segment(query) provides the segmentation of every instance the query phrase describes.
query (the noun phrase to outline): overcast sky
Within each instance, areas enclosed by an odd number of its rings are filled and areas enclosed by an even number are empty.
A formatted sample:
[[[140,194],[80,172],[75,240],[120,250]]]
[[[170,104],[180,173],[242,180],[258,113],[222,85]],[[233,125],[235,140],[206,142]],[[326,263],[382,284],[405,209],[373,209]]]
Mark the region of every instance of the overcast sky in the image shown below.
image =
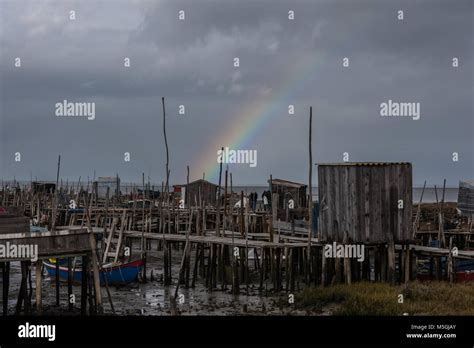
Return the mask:
[[[154,182],[161,183],[165,174],[165,154],[162,126],[161,96],[166,97],[168,143],[170,148],[171,183],[186,181],[186,166],[190,165],[190,180],[201,178],[203,172],[215,182],[211,169],[217,166],[216,153],[220,146],[257,150],[258,165],[253,169],[247,164],[230,164],[234,184],[264,184],[269,175],[295,181],[308,182],[308,106],[313,105],[313,162],[342,162],[344,152],[348,152],[350,161],[407,161],[413,163],[415,185],[440,183],[447,177],[449,186],[457,186],[458,180],[474,178],[473,53],[473,2],[469,0],[443,1],[202,1],[111,1],[46,1],[0,0],[0,113],[1,178],[29,179],[31,174],[39,179],[55,179],[57,156],[62,155],[61,178],[72,180],[96,176],[120,175],[124,181],[141,181],[142,172]],[[95,102],[96,119],[55,117],[55,103],[66,100],[73,102]],[[380,117],[380,104],[389,100],[421,103],[420,119],[416,121],[408,117]],[[178,105],[185,105],[185,115],[178,115]],[[452,67],[453,56],[459,58],[459,68]],[[178,20],[179,10],[185,10],[185,21]],[[288,115],[289,104],[295,105],[295,115]],[[124,162],[124,152],[130,152],[131,162]],[[295,12],[295,20],[288,20],[288,10]],[[452,162],[453,152],[459,153],[459,162]],[[343,67],[343,57],[349,57],[349,67]],[[21,152],[21,162],[15,162],[15,152]],[[124,67],[125,57],[130,58],[131,67]],[[240,58],[240,67],[234,67],[234,57]],[[21,59],[21,67],[14,67],[17,56]],[[403,11],[404,20],[397,19],[399,9]],[[70,11],[75,11],[75,20],[70,20]]]

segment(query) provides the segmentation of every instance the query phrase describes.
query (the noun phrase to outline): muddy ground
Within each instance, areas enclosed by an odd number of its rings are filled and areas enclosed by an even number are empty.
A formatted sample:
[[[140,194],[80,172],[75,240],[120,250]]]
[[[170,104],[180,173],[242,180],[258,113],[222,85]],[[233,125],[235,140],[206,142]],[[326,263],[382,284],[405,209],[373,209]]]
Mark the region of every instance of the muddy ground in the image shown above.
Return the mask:
[[[116,314],[121,315],[148,315],[155,316],[178,315],[321,315],[321,313],[312,313],[308,311],[295,310],[294,306],[288,303],[288,295],[284,292],[276,294],[268,290],[259,295],[258,284],[250,284],[248,294],[245,285],[241,285],[241,294],[233,295],[230,288],[226,291],[220,290],[220,284],[218,284],[219,289],[211,292],[205,287],[205,280],[198,277],[194,288],[188,289],[180,288],[179,293],[184,295],[184,303],[178,304],[175,312],[170,305],[170,299],[175,291],[181,258],[181,253],[173,253],[173,285],[164,287],[162,280],[163,269],[162,252],[152,252],[147,255],[147,276],[149,280],[145,283],[139,282],[122,286],[111,286],[110,290]],[[66,283],[61,283],[60,294],[61,303],[60,307],[55,307],[55,290],[54,281],[44,271],[43,286],[43,314],[50,315],[78,315],[80,311],[80,285],[74,285],[73,289],[76,299],[73,313],[67,311],[67,287]],[[13,314],[17,300],[21,277],[19,262],[12,262],[11,267],[11,274],[9,300],[9,314]],[[104,310],[106,314],[112,314],[111,308],[108,302],[105,288],[102,288]],[[34,294],[35,278],[33,269],[32,276],[32,302],[34,307]],[[149,279],[152,272],[154,280]],[[323,315],[331,314],[325,311]]]

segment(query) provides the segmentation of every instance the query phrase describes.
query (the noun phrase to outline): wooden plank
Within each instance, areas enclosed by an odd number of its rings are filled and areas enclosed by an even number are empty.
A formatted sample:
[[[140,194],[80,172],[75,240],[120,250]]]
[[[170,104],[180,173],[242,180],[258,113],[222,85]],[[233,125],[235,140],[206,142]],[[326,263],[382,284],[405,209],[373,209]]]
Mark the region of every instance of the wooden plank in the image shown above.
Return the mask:
[[[255,247],[260,248],[281,247],[296,248],[307,247],[307,243],[281,243],[264,241],[254,240],[249,240],[248,242],[249,248]],[[227,237],[218,237],[204,236],[190,235],[189,238],[190,242],[196,243],[232,245],[232,239]],[[145,233],[144,235],[145,239],[160,240],[164,238],[168,241],[173,242],[186,242],[186,236],[175,234],[169,234]],[[125,231],[124,234],[127,238],[141,238],[141,232],[137,231]],[[235,246],[240,247],[246,247],[246,239],[234,239]]]

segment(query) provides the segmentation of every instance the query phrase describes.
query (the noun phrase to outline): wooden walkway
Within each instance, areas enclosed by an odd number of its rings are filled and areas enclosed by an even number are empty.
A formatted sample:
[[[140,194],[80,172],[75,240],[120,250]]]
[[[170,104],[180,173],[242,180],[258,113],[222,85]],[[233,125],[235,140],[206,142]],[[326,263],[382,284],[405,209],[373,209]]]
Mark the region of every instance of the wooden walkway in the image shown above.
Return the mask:
[[[415,251],[421,254],[433,256],[447,256],[450,254],[450,250],[446,248],[431,247],[418,245],[412,245],[414,244],[410,245],[410,249]],[[474,250],[458,250],[458,252],[457,256],[452,255],[454,256],[452,257],[459,258],[474,259]]]
[[[168,242],[186,242],[187,238],[193,243],[197,243],[221,245],[241,247],[258,248],[296,248],[307,247],[309,243],[295,242],[290,243],[286,242],[279,243],[267,241],[255,240],[250,239],[246,240],[241,238],[234,238],[233,240],[229,237],[205,236],[190,235],[189,238],[182,234],[170,234],[148,233],[144,233],[137,231],[124,231],[124,236],[131,238],[142,238],[142,235],[145,239],[152,240],[165,240]]]
[[[240,247],[261,248],[299,248],[308,246],[308,239],[304,237],[300,237],[284,235],[278,237],[277,233],[273,235],[274,239],[280,238],[280,242],[276,242],[268,241],[270,234],[266,233],[248,233],[248,241],[241,236],[239,232],[235,232],[228,230],[220,232],[226,236],[217,237],[214,230],[207,230],[205,235],[190,235],[189,240],[193,243],[198,243],[234,246]],[[187,237],[185,233],[173,234],[165,234],[126,230],[124,230],[124,236],[130,238],[143,238],[147,240],[164,240],[172,242],[186,242]],[[104,229],[100,227],[92,227],[93,233],[98,234],[103,233]],[[311,238],[311,246],[320,246],[324,244],[319,243],[317,238]],[[81,226],[67,226],[69,230],[81,229]],[[64,225],[58,228],[66,228]],[[235,236],[232,242],[232,235]]]
[[[38,254],[38,259],[42,259],[52,257],[63,257],[75,255],[80,255],[92,252],[89,238],[89,234],[86,228],[79,228],[64,229],[53,232],[49,231],[45,232],[24,232],[16,233],[0,234],[0,243],[4,243],[8,242],[12,245],[33,245],[37,246]],[[23,261],[29,259],[22,257],[10,258],[12,259],[4,258],[3,257],[2,262],[14,261]]]

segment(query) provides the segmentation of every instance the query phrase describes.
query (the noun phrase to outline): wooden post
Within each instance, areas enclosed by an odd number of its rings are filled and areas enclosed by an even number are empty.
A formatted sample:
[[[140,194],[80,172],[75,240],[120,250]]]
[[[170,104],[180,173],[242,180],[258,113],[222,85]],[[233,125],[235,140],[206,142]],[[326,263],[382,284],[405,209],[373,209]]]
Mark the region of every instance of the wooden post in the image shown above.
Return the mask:
[[[394,242],[392,238],[391,237],[388,243],[387,253],[388,263],[388,281],[392,284],[396,283],[395,282],[395,254],[395,246]]]
[[[261,251],[262,258],[261,259],[260,274],[259,292],[260,294],[263,290],[263,286],[265,271],[265,250],[262,246]]]
[[[89,311],[89,315],[93,315],[97,314],[97,308],[95,300],[95,296],[94,294],[95,292],[93,286],[93,277],[90,272],[91,270],[90,261],[89,263],[89,267],[87,271],[87,275],[88,279],[87,281],[88,289],[88,294],[87,298],[88,298]]]
[[[56,302],[56,306],[59,306],[60,304],[60,282],[59,275],[60,271],[59,262],[59,258],[56,258],[55,261],[56,261],[55,268],[55,286]]]
[[[3,267],[2,273],[3,293],[3,314],[5,317],[8,313],[8,301],[9,291],[10,271],[10,262],[4,262],[2,263]]]
[[[245,270],[244,277],[246,284],[246,289],[248,295],[249,287],[249,273],[248,252],[248,240],[249,226],[248,222],[250,211],[249,212],[250,206],[250,200],[249,202],[245,207],[244,225],[245,229],[245,240],[246,244],[245,249]]]
[[[201,243],[196,243],[195,259],[194,262],[193,272],[191,284],[191,287],[194,288],[198,270],[198,265],[200,257],[200,253],[202,252],[201,245]]]
[[[191,209],[189,215],[188,229],[186,235],[186,240],[182,258],[179,272],[177,285],[175,289],[174,298],[175,302],[178,295],[178,293],[180,284],[181,282],[182,284],[185,273],[185,268],[187,263],[188,253],[188,249],[190,249],[190,245],[189,236],[191,229],[192,220],[193,216],[193,209]],[[189,277],[187,277],[185,285],[187,289],[189,286]]]
[[[421,209],[421,205],[425,189],[426,185],[426,181],[425,179],[419,202],[417,207],[417,211],[416,214],[412,228],[412,235],[413,239],[416,239],[416,235],[417,235],[419,221],[420,217]]]
[[[225,238],[226,234],[228,221],[228,206],[227,202],[228,188],[228,177],[229,171],[228,166],[226,166],[224,184],[224,201],[223,224],[223,235]],[[218,250],[219,270],[219,277],[221,281],[221,289],[224,289],[226,285],[226,275],[224,259],[225,251],[224,252],[225,245],[220,245]],[[231,232],[233,236],[233,231],[231,231]]]
[[[87,316],[87,303],[88,283],[87,285],[88,279],[88,257],[89,256],[86,255],[82,256],[82,272],[81,277],[82,275],[81,282],[81,315],[85,316],[86,314]]]
[[[31,262],[29,261],[24,261],[26,266],[26,274],[28,286],[26,287],[25,298],[25,312],[26,314],[30,314],[31,303],[32,291],[32,283],[30,267]]]
[[[87,226],[89,237],[89,241],[91,249],[91,258],[92,262],[93,278],[95,293],[95,300],[97,308],[99,314],[103,314],[102,298],[101,291],[99,275],[99,261],[97,257],[96,251],[97,249],[96,242],[94,234],[92,230],[90,219],[90,206],[87,202],[87,199],[85,199],[85,203],[87,220]]]
[[[221,190],[222,170],[222,163],[223,161],[220,162],[218,189],[217,187],[218,193],[217,198],[216,227],[216,236],[219,237],[220,235],[220,202]],[[221,148],[222,154],[224,151],[224,147]],[[215,247],[214,245],[213,243],[213,247]]]
[[[166,179],[165,192],[168,193],[169,191],[169,173],[170,175],[169,166],[169,152],[167,140],[166,129],[166,123],[165,104],[165,99],[166,98],[162,97],[163,121],[163,129],[164,137],[166,152]]]
[[[272,221],[270,229],[270,241],[273,242],[274,240],[274,228],[275,228],[277,224],[278,208],[279,201],[279,197],[278,193],[273,193],[272,196],[271,201],[272,199]]]
[[[68,310],[71,311],[73,310],[73,303],[71,302],[72,288],[73,273],[72,268],[72,262],[71,257],[69,257],[67,258],[68,276]]]
[[[207,288],[209,289],[210,287],[211,279],[210,281],[211,273],[211,264],[212,254],[212,246],[209,242],[208,250],[207,261],[207,268],[205,271],[206,280],[205,283]]]
[[[382,244],[378,246],[378,254],[379,262],[376,264],[380,265],[379,268],[379,280],[383,282],[383,281],[387,281],[387,250],[386,245]]]
[[[168,269],[168,276],[169,286],[172,282],[172,245],[171,243],[167,243],[168,253],[167,251],[168,259],[168,263],[167,261]]]
[[[412,280],[416,279],[417,271],[417,262],[416,255],[414,250],[410,250],[410,280]]]
[[[210,252],[209,259],[208,264],[209,262],[209,271],[208,269],[209,275],[209,290],[212,292],[215,286],[215,266],[216,260],[215,262],[216,254],[216,248],[214,243],[210,243]]]
[[[142,224],[141,245],[141,257],[144,261],[144,264],[142,270],[142,277],[143,282],[146,282],[146,259],[145,240],[144,236],[145,230],[145,184],[144,173],[142,173]]]
[[[61,156],[59,154],[58,159],[57,171],[56,186],[56,190],[58,190],[59,179],[60,169]]]
[[[190,273],[191,251],[192,245],[189,241],[189,237],[191,234],[192,230],[192,226],[194,213],[192,209],[189,209],[189,219],[188,228],[186,236],[186,242],[184,251],[185,261],[184,267],[185,273],[185,287],[189,289]],[[189,186],[189,166],[187,166],[187,183]],[[196,226],[198,223],[198,215],[196,210]]]
[[[324,248],[322,248],[321,253],[322,257],[321,258],[321,286],[325,286],[327,281],[326,279],[327,273],[327,261],[324,252]]]
[[[36,311],[39,316],[42,312],[42,267],[43,263],[42,260],[37,260],[35,266],[35,282],[36,286],[35,288],[36,310]]]
[[[27,316],[29,314],[29,310],[27,294],[27,290],[28,284],[27,285],[28,271],[28,262],[26,261],[21,261],[21,284],[20,286],[18,298],[16,306],[15,315],[20,315],[21,311],[22,304],[24,303],[24,312]]]
[[[290,248],[289,251],[289,257],[288,264],[289,264],[287,272],[288,272],[289,284],[289,289],[290,291],[294,291],[295,282],[294,273],[294,261],[293,256],[294,252],[294,248]]]
[[[443,216],[444,198],[445,190],[446,178],[444,181],[442,197],[442,201],[440,202],[439,202],[437,193],[437,189],[436,185],[434,186],[435,190],[435,196],[438,209],[438,235],[439,247],[442,248],[446,245],[444,233],[444,220]]]
[[[313,234],[313,222],[312,224],[313,216],[312,189],[312,106],[310,107],[309,130],[309,185],[308,190],[309,188],[308,211],[309,217],[308,224],[309,222],[308,235],[307,259],[306,270],[306,283],[309,284],[311,280],[311,241]]]
[[[404,282],[407,283],[408,283],[410,279],[411,255],[410,245],[408,244],[405,245],[404,258]]]
[[[272,174],[270,174],[270,181],[269,185],[270,191],[270,200],[272,199],[273,189],[273,183]]]
[[[276,290],[277,292],[281,291],[282,278],[281,277],[281,248],[277,247],[275,251],[275,259],[276,257],[275,264],[275,274],[276,286]]]
[[[231,255],[231,259],[232,281],[232,293],[235,294],[239,293],[239,282],[237,268],[237,262],[235,253],[234,234],[234,222],[233,217],[232,215],[231,225],[231,229],[232,233],[231,238],[232,242],[230,254]],[[241,191],[241,205],[240,209],[241,215],[243,210],[242,206],[243,202],[243,191]],[[240,233],[242,233],[242,221],[239,226],[240,230]],[[231,173],[231,177],[232,179],[232,175]]]
[[[163,121],[163,130],[166,152],[166,184],[164,189],[166,200],[167,206],[169,202],[169,177],[170,173],[169,166],[169,152],[167,140],[166,129],[165,99],[162,96]],[[168,285],[171,284],[171,274],[170,270],[171,266],[169,261],[171,257],[171,249],[167,242],[165,238],[165,226],[163,222],[163,238],[164,260],[164,285]],[[168,213],[169,215],[169,207],[167,207]],[[164,200],[161,201],[164,202]],[[164,213],[163,216],[164,219]]]
[[[163,257],[164,279],[164,285],[166,286],[171,284],[171,279],[169,269],[169,249],[167,241],[165,237],[165,225],[164,221],[165,215],[163,210],[164,208],[164,203],[163,205],[164,200],[162,197],[160,200],[160,220],[159,224],[160,232],[162,233],[163,241],[162,246],[163,244]]]
[[[290,256],[288,252],[288,248],[284,248],[285,264],[285,289],[287,293],[290,288],[290,265],[289,258]]]
[[[454,282],[454,262],[452,248],[452,237],[450,237],[449,240],[449,251],[447,263],[447,273],[450,284]]]
[[[444,179],[443,186],[442,197],[440,207],[440,213],[439,211],[440,217],[439,216],[440,224],[440,230],[441,236],[440,240],[442,244],[441,243],[440,247],[445,247],[446,245],[446,240],[444,230],[444,207],[445,193],[446,183],[446,179]]]

